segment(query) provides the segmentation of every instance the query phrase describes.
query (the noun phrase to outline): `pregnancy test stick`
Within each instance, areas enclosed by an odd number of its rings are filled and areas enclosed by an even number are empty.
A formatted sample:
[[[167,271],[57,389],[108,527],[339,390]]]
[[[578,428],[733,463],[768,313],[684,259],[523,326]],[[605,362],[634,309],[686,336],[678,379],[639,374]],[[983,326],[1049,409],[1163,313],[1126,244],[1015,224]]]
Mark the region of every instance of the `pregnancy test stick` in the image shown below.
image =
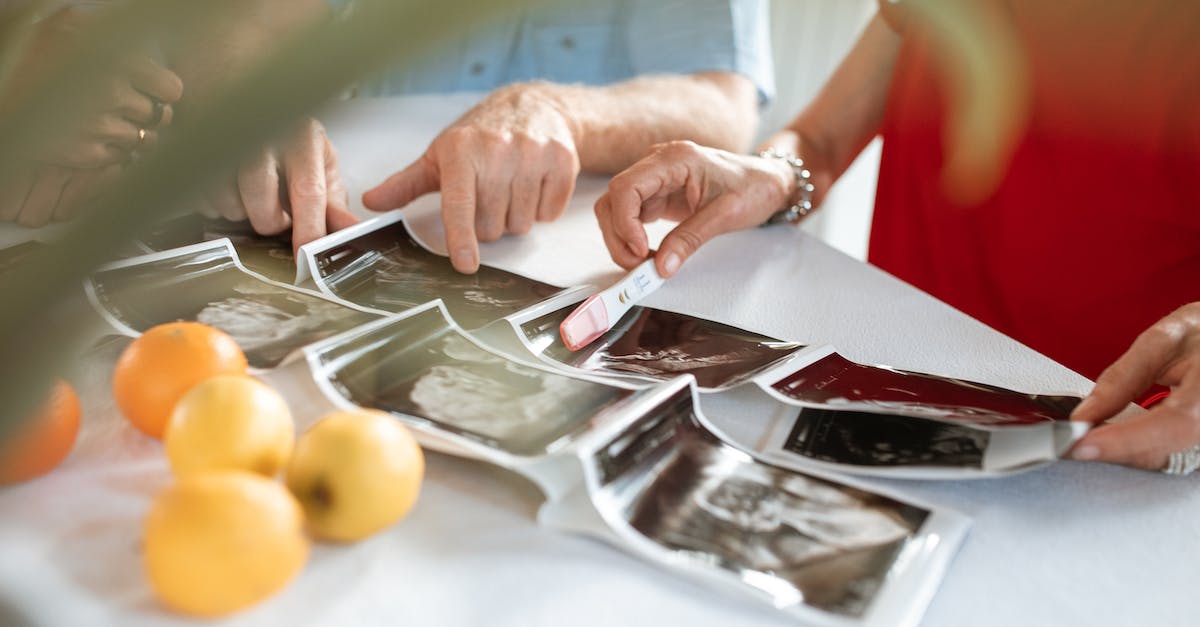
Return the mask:
[[[573,352],[588,345],[608,331],[640,300],[654,291],[664,283],[664,279],[658,275],[653,257],[638,266],[626,276],[611,287],[588,298],[565,319],[560,326],[560,333],[566,347]]]

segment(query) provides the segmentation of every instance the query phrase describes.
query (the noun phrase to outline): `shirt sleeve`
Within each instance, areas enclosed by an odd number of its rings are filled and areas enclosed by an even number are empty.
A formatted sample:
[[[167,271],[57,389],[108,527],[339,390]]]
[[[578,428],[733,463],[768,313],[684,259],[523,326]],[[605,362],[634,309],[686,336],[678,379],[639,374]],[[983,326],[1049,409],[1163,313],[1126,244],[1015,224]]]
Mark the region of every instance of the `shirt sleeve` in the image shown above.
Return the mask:
[[[765,0],[692,0],[688,2],[665,2],[661,0],[634,0],[630,14],[627,32],[632,68],[635,74],[673,73],[686,74],[707,71],[723,71],[739,73],[751,80],[758,90],[760,105],[767,103],[775,91],[774,74],[769,31],[769,3]]]

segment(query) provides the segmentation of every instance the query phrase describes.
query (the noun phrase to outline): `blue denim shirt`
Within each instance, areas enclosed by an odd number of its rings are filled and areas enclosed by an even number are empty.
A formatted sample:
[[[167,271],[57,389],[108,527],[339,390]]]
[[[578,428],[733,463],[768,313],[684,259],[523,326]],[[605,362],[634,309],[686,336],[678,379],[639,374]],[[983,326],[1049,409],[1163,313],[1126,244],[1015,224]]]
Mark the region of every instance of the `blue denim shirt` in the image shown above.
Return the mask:
[[[488,91],[505,84],[531,80],[602,85],[648,74],[686,74],[704,71],[728,71],[745,75],[758,89],[762,103],[774,92],[774,75],[770,48],[767,0],[591,0],[584,2],[568,0],[549,4],[492,22],[485,31],[446,42],[408,67],[392,69],[360,85],[359,93],[370,95]],[[337,8],[353,0],[329,0]]]

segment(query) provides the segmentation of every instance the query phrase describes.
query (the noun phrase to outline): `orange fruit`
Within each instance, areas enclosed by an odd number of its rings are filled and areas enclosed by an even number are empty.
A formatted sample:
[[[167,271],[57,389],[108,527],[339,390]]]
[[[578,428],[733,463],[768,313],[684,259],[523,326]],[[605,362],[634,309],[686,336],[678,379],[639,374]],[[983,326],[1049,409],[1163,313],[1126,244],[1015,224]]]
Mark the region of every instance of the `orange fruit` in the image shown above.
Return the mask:
[[[248,366],[245,355],[231,336],[210,326],[194,322],[174,322],[153,327],[132,342],[118,359],[113,375],[113,392],[117,405],[132,424],[151,437],[161,438],[174,406],[185,393],[202,381],[220,374],[247,374]]]
[[[56,467],[69,453],[75,441],[79,429],[81,412],[79,399],[73,388],[64,381],[58,380],[54,385],[47,400],[33,417],[9,436],[0,448],[0,484],[10,484],[25,481],[44,474]]]
[[[156,496],[143,527],[143,565],[153,592],[170,609],[190,615],[206,617],[224,616],[258,602],[279,591],[302,570],[309,553],[309,542],[303,531],[303,513],[298,503],[282,484],[259,475],[242,471],[201,472],[183,478]]]
[[[180,477],[199,472],[222,469],[251,471],[271,478],[283,469],[291,453],[294,441],[294,423],[286,401],[272,388],[252,377],[237,375],[221,375],[206,380],[189,390],[175,406],[164,435],[165,451],[174,474]]]

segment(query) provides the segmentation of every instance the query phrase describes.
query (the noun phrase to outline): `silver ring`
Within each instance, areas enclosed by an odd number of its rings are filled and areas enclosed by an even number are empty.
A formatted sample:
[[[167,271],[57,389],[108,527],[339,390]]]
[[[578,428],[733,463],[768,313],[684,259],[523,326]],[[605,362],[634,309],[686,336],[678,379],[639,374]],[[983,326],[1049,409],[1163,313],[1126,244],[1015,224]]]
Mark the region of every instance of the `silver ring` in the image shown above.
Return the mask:
[[[1183,451],[1172,453],[1169,457],[1167,465],[1161,472],[1171,475],[1188,475],[1200,468],[1200,445],[1197,445]]]
[[[144,141],[147,134],[147,129],[138,127],[138,135],[137,144],[140,146]]]

